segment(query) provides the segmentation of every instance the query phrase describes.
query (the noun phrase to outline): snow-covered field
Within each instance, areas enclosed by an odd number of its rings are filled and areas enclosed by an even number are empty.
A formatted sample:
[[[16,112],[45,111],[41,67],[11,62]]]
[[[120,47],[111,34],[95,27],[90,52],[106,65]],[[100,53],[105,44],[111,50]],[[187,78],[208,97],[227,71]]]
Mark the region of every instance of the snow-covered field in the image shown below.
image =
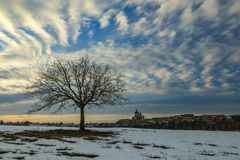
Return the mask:
[[[22,142],[18,139],[13,143],[9,143],[3,140],[0,134],[0,159],[32,159],[34,160],[41,159],[45,160],[50,159],[85,159],[108,160],[141,160],[164,159],[170,160],[174,159],[181,160],[204,160],[208,159],[223,160],[240,160],[240,132],[226,132],[204,131],[191,131],[169,130],[138,129],[127,128],[99,128],[94,130],[109,131],[114,131],[120,133],[114,137],[107,137],[103,139],[95,140],[88,140],[81,138],[65,138],[65,140],[70,140],[70,142],[55,140],[38,139],[37,141],[20,143]],[[17,132],[25,130],[45,130],[58,129],[60,128],[50,127],[0,126],[0,132],[10,133],[11,132]],[[58,153],[62,151],[84,154],[93,154],[99,156],[94,158],[90,158],[75,156],[64,156]],[[71,128],[63,128],[67,130]],[[70,143],[72,141],[75,143]]]

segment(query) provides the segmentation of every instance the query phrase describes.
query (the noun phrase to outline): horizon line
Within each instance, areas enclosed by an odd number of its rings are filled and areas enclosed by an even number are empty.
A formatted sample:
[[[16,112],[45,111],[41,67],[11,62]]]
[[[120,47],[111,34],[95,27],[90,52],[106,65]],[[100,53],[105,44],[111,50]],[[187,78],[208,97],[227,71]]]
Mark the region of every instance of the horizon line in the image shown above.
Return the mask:
[[[0,120],[2,120],[6,122],[20,122],[29,121],[35,123],[51,123],[55,122],[74,123],[79,123],[80,118],[79,114],[30,114],[32,115],[24,114],[9,114],[7,115],[0,115]],[[120,119],[131,119],[133,113],[129,114],[125,113],[127,114],[86,114],[85,116],[85,120],[87,123],[96,122],[115,122]],[[229,113],[216,113],[212,114],[200,113],[167,113],[169,114],[163,113],[143,113],[144,117],[146,118],[163,117],[167,117],[177,115],[187,114],[202,115],[233,115],[235,114]]]

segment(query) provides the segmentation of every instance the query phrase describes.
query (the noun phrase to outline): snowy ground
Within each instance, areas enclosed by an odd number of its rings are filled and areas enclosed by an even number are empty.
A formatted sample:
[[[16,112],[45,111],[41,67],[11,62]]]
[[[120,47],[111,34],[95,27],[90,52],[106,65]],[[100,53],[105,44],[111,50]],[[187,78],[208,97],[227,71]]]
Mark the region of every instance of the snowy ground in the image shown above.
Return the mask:
[[[223,160],[240,160],[240,132],[225,132],[203,131],[192,131],[162,130],[122,128],[110,128],[106,129],[104,128],[95,130],[108,131],[115,131],[120,133],[114,137],[109,137],[93,141],[91,140],[86,140],[82,138],[64,138],[75,143],[66,142],[55,140],[37,139],[39,140],[32,142],[26,142],[22,143],[19,139],[14,142],[16,143],[11,143],[4,141],[0,134],[0,159],[35,159],[33,160],[41,159],[45,160],[50,159],[85,159],[108,160],[141,160],[164,159],[170,160],[174,159],[181,160],[204,160],[208,159]],[[25,130],[43,130],[58,129],[53,127],[33,127],[11,126],[0,126],[0,132],[17,132]],[[92,158],[68,156],[59,155],[59,151],[63,151],[84,154],[91,154],[98,155],[98,157]]]

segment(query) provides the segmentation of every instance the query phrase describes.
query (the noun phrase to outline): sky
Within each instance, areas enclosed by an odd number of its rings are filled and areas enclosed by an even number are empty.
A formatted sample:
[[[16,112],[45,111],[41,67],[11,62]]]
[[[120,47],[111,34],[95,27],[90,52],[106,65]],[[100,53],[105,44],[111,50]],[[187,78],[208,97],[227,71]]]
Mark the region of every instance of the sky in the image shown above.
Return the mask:
[[[37,70],[58,56],[66,59],[77,58],[87,54],[100,63],[108,64],[117,69],[124,74],[127,86],[127,90],[124,94],[129,97],[129,104],[123,107],[106,106],[105,109],[93,110],[87,110],[88,114],[98,115],[131,114],[137,108],[145,114],[177,114],[181,113],[212,114],[235,114],[240,113],[240,0],[130,0],[54,0],[50,1],[36,0],[0,0],[0,119],[5,116],[26,114],[33,102],[22,95],[26,92],[25,88],[37,75]],[[74,114],[71,109],[62,114]],[[48,114],[48,112],[41,112],[38,114]]]

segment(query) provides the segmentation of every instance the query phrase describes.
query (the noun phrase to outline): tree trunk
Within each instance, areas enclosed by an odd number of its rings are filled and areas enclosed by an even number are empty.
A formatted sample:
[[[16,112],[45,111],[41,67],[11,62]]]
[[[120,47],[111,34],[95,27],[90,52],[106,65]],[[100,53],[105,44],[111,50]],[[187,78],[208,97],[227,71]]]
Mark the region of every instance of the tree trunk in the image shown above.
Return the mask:
[[[81,107],[80,110],[80,131],[84,131],[85,129],[85,122],[83,121],[85,121],[84,117],[85,119],[84,114],[84,107]]]

